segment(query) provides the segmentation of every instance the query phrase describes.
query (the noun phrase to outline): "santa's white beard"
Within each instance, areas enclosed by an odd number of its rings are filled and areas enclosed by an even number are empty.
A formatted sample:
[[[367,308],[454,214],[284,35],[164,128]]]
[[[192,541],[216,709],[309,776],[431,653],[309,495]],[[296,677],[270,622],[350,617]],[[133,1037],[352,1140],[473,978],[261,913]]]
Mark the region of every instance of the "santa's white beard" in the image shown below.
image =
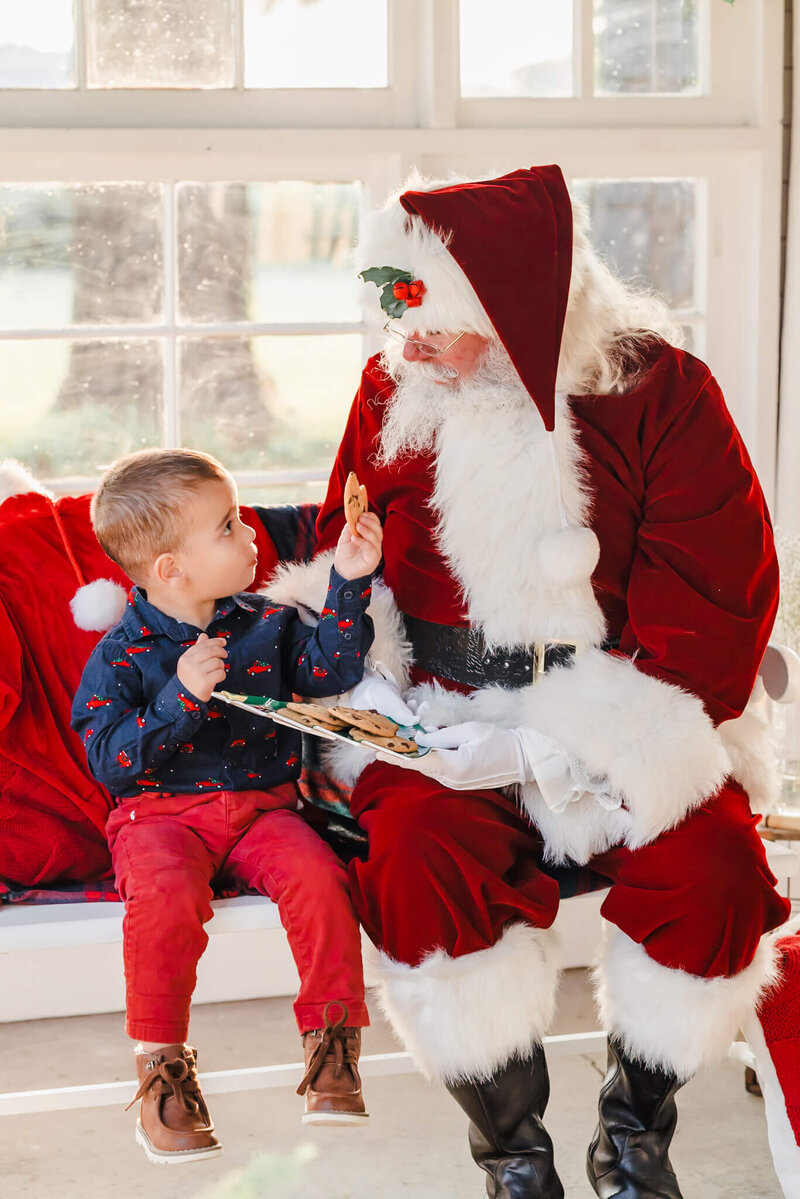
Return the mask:
[[[492,341],[473,376],[445,383],[435,381],[442,378],[441,366],[434,361],[407,362],[402,355],[403,347],[392,344],[384,349],[381,362],[384,368],[396,383],[394,394],[388,401],[376,454],[378,464],[389,465],[401,457],[417,455],[434,449],[439,431],[451,420],[468,420],[470,414],[492,412],[498,415],[530,405],[533,401],[521,382],[505,349],[499,341]]]

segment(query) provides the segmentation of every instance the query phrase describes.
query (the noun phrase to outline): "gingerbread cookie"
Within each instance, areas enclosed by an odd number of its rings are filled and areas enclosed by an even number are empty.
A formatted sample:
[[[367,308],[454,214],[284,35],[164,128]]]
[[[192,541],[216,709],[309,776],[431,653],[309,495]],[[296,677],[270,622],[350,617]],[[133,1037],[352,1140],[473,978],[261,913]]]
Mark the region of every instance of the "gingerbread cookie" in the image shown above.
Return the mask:
[[[366,487],[360,484],[355,473],[351,471],[344,486],[343,499],[344,510],[348,526],[352,535],[357,535],[357,524],[361,515],[368,511],[368,503]]]

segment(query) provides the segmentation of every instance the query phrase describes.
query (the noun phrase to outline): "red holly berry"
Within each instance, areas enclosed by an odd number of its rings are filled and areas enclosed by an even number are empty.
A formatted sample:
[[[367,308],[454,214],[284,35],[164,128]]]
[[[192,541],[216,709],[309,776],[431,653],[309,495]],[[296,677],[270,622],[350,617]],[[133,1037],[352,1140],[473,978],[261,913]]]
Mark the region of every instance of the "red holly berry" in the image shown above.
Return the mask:
[[[401,300],[408,301],[409,291],[409,284],[403,281],[396,281],[393,286],[393,295],[396,300]]]
[[[416,307],[421,305],[423,296],[426,290],[424,284],[421,280],[414,280],[408,286],[408,294],[405,298],[408,307]]]

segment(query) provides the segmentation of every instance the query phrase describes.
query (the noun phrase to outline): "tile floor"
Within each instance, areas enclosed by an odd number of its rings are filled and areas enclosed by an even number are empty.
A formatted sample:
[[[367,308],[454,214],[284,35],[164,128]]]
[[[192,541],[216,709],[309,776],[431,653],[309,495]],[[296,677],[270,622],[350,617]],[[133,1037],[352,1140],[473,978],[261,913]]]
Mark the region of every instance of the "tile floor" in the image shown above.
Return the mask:
[[[368,1079],[365,1089],[372,1118],[365,1129],[304,1129],[299,1120],[303,1101],[288,1087],[213,1096],[209,1103],[226,1150],[219,1160],[180,1167],[150,1166],[133,1140],[134,1114],[115,1107],[0,1118],[0,1199],[424,1199],[482,1199],[482,1178],[468,1156],[464,1118],[446,1092],[415,1074]],[[762,1102],[744,1090],[742,1069],[727,1065],[701,1073],[680,1095],[680,1121],[672,1156],[686,1199],[782,1199],[768,1152]],[[104,1015],[0,1025],[0,1090],[9,1091],[132,1078],[131,1065],[119,1015]],[[201,1072],[300,1060],[289,999],[273,999],[197,1007],[193,1016],[192,1041],[199,1047]],[[604,1063],[599,1054],[554,1059],[551,1064],[552,1096],[547,1118],[567,1199],[592,1199],[582,1162],[594,1125],[594,1107]],[[596,1028],[584,970],[565,973],[556,1033]],[[365,1037],[365,1054],[397,1049],[387,1026],[378,1017]],[[262,1168],[282,1171],[284,1180],[259,1186],[252,1180]],[[243,1168],[248,1180],[235,1187],[231,1175]],[[312,1157],[302,1165],[292,1164],[292,1153]],[[271,1165],[259,1155],[279,1155]]]

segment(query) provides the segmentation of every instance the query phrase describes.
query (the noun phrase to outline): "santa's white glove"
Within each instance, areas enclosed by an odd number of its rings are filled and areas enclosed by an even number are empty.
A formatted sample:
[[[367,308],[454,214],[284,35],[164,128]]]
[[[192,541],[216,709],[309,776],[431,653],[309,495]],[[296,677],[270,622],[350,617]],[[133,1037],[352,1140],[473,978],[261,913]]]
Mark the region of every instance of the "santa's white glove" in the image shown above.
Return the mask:
[[[569,757],[555,742],[529,728],[506,728],[485,722],[468,722],[432,732],[417,733],[415,739],[419,745],[435,749],[436,753],[417,759],[402,759],[399,755],[383,757],[378,753],[379,759],[421,772],[456,790],[495,788],[516,784],[536,782],[547,805],[555,813],[563,812],[569,804],[580,799],[589,791],[603,807],[617,807],[620,801],[594,780],[574,777]]]
[[[435,749],[437,753],[405,762],[395,757],[382,759],[417,770],[436,778],[448,787],[458,790],[469,790],[487,787],[494,788],[533,780],[534,763],[528,759],[532,752],[538,759],[551,757],[557,751],[549,740],[527,730],[510,729],[488,723],[472,721],[431,732],[416,733],[416,741],[420,746]]]
[[[347,694],[340,701],[341,705],[361,709],[373,709],[401,725],[413,725],[417,722],[415,715],[404,701],[396,683],[380,674],[366,670],[363,679]]]

